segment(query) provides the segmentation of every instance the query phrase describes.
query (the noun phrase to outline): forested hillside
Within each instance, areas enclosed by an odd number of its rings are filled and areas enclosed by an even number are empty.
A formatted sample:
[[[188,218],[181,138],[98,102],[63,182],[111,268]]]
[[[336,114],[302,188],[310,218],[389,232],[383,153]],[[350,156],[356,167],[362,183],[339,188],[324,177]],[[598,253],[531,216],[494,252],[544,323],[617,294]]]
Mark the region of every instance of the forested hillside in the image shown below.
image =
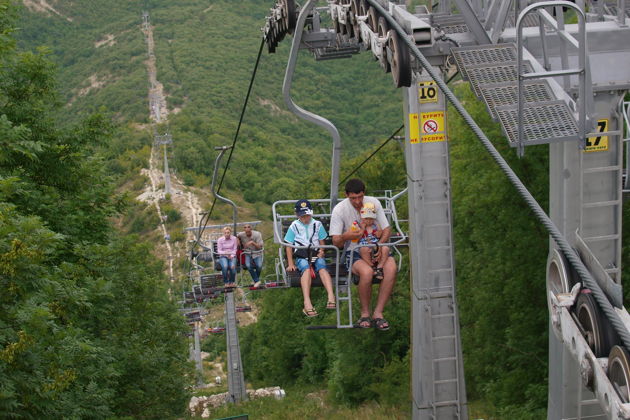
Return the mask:
[[[160,265],[151,257],[150,248],[133,237],[124,237],[112,228],[110,219],[121,212],[122,199],[114,193],[114,184],[97,150],[109,142],[114,134],[110,121],[97,113],[64,125],[54,118],[61,111],[52,63],[41,53],[16,49],[13,34],[17,24],[15,11],[7,0],[0,3],[0,32],[2,39],[0,54],[0,126],[2,147],[0,153],[0,418],[73,418],[172,417],[182,412],[188,396],[185,328],[168,296]]]
[[[139,170],[147,166],[151,141],[145,43],[141,29],[143,10],[150,13],[159,80],[164,84],[170,114],[167,125],[158,128],[173,134],[170,165],[187,184],[208,189],[217,147],[232,143],[259,47],[264,19],[273,0],[152,0],[134,1],[48,0],[56,12],[33,7],[7,8],[11,1],[1,1],[0,123],[3,146],[0,159],[0,415],[21,418],[117,418],[174,418],[183,415],[192,382],[187,356],[186,326],[167,290],[169,285],[144,233],[160,223],[152,209],[129,198],[145,185]],[[547,368],[547,309],[544,291],[548,236],[456,113],[449,113],[457,281],[468,395],[483,418],[545,419]],[[258,322],[239,329],[246,381],[253,386],[278,385],[295,391],[327,390],[326,403],[338,407],[377,403],[405,416],[410,406],[410,311],[408,268],[404,263],[386,316],[393,326],[390,331],[305,331],[299,290],[263,291],[255,302],[261,308]],[[266,222],[270,219],[269,204],[278,199],[326,197],[329,190],[331,140],[326,132],[291,115],[282,101],[281,86],[291,37],[271,56],[264,51],[223,192]],[[342,179],[403,123],[401,95],[368,53],[350,59],[315,62],[307,52],[301,53],[293,89],[296,103],[335,122],[343,138]],[[465,84],[455,81],[452,87],[542,205],[546,208],[548,187],[547,146],[533,147],[519,160]],[[356,173],[373,190],[406,187],[404,155],[399,144],[392,140]],[[214,356],[226,348],[223,337],[210,337],[202,347]],[[239,414],[239,406],[215,411],[215,417]],[[268,246],[266,273],[271,272],[276,250]],[[231,218],[222,208],[213,214],[212,222]],[[320,307],[326,296],[317,289],[314,300]],[[630,262],[630,253],[626,245],[623,259]],[[141,238],[124,232],[143,232]]]
[[[59,66],[59,79],[67,118],[72,119],[104,107],[121,123],[146,123],[148,115],[147,78],[142,62],[147,58],[140,26],[143,10],[148,11],[153,26],[159,79],[164,84],[171,115],[169,122],[175,145],[172,165],[190,184],[207,185],[215,155],[212,147],[231,143],[244,101],[262,35],[260,29],[269,6],[265,0],[227,1],[189,0],[176,3],[164,0],[133,2],[119,0],[104,2],[56,2],[57,11],[67,17],[27,13],[20,32],[20,39],[32,46],[47,45],[51,50],[51,57]],[[288,41],[274,55],[264,51],[232,166],[236,169],[225,178],[227,188],[240,190],[248,202],[270,202],[282,197],[294,197],[304,194],[309,188],[305,178],[322,179],[322,173],[312,177],[313,172],[329,166],[332,143],[326,132],[295,117],[286,110],[281,97],[281,87],[289,45]],[[344,160],[353,157],[387,137],[399,126],[400,95],[367,54],[347,60],[316,63],[307,52],[302,52],[294,86],[296,102],[307,109],[323,113],[343,132]],[[119,166],[127,167],[129,162],[121,162]],[[347,71],[349,62],[354,71]]]

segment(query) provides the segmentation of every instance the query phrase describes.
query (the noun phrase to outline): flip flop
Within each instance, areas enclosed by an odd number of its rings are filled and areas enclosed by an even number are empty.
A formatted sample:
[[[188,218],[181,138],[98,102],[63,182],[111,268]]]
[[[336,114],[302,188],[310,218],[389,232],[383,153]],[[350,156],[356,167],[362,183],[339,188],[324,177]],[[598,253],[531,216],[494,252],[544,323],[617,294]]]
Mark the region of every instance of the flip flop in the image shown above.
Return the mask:
[[[336,309],[336,302],[329,301],[326,305],[326,309],[328,309],[332,310]]]
[[[385,331],[389,329],[390,327],[389,322],[383,318],[375,318],[372,320],[374,328],[379,329],[377,330]]]
[[[309,317],[309,318],[318,316],[318,314],[314,308],[309,309],[303,308],[303,312],[305,316]]]
[[[357,328],[361,328],[365,329],[373,327],[372,326],[372,319],[369,317],[362,317],[358,319],[355,325]],[[367,323],[367,325],[361,325],[365,323]]]

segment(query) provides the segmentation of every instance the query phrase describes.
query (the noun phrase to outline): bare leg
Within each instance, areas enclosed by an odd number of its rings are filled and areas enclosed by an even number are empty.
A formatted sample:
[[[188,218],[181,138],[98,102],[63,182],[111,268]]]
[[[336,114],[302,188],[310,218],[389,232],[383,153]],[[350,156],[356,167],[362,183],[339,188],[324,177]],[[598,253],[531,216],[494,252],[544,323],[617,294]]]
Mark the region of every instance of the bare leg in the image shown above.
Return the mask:
[[[396,280],[396,265],[395,260],[390,256],[383,267],[384,277],[380,285],[377,301],[373,314],[373,318],[382,318],[384,308],[393,290]]]
[[[320,278],[326,290],[328,297],[328,302],[336,302],[336,298],[334,293],[333,291],[332,280],[330,275],[326,268],[322,268],[319,272]]]
[[[362,247],[359,249],[359,253],[361,257],[361,259],[370,265],[372,265],[372,256],[371,251],[372,253],[372,248],[370,247]]]
[[[389,257],[389,247],[387,246],[381,246],[380,249],[378,265],[377,266],[381,268],[384,267],[384,266],[387,261]]]
[[[369,317],[371,296],[372,292],[372,279],[374,272],[371,265],[362,260],[356,260],[352,266],[352,272],[360,277],[358,287],[361,310],[361,317]]]
[[[310,297],[311,281],[310,270],[306,269],[301,277],[301,286],[303,294],[304,304],[304,309],[313,309],[313,306]]]

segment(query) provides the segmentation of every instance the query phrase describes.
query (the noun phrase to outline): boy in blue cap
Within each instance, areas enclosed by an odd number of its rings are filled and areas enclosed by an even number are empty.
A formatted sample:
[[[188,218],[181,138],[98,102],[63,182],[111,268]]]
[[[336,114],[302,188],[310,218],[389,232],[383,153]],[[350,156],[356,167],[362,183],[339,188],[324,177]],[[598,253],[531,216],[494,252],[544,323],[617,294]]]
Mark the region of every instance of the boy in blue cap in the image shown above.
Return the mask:
[[[322,223],[312,217],[313,212],[311,203],[307,200],[303,199],[297,201],[295,205],[295,212],[298,219],[292,222],[285,235],[284,241],[297,246],[307,247],[307,249],[295,249],[289,246],[286,247],[287,263],[287,271],[294,271],[298,269],[301,273],[301,284],[304,300],[303,314],[310,318],[318,315],[310,299],[310,291],[312,280],[318,272],[328,295],[327,309],[336,309],[336,301],[332,286],[332,280],[326,268],[326,263],[324,258],[324,249],[318,247],[325,244],[324,240],[328,235]]]

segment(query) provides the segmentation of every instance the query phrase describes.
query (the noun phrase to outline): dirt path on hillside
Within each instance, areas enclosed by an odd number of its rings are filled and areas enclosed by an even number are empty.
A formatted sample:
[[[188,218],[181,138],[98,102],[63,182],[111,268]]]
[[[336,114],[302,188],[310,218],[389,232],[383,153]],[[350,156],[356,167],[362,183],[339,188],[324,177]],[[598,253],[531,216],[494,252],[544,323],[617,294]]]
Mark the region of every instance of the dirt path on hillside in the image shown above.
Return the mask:
[[[69,22],[73,22],[73,19],[69,17],[64,15],[58,11],[45,0],[23,0],[23,4],[30,10],[37,12],[44,13],[50,15],[51,12],[58,16],[63,18]]]
[[[155,205],[160,222],[160,230],[165,243],[157,247],[159,255],[163,249],[168,269],[168,274],[172,283],[175,279],[173,265],[178,259],[186,257],[187,249],[170,243],[170,237],[160,204],[165,197],[164,185],[165,181],[161,162],[163,159],[161,151],[161,146],[154,141],[152,146],[148,169],[142,169],[142,173],[150,178],[150,183],[139,199]],[[151,26],[148,14],[143,16],[142,32],[144,33],[148,52],[148,58],[145,62],[150,83],[149,92],[150,118],[154,136],[157,135],[157,124],[163,124],[167,122],[169,113],[163,86],[157,79],[156,57],[154,51],[153,27]],[[198,226],[203,209],[201,203],[200,197],[210,200],[208,194],[193,187],[187,187],[175,174],[170,172],[171,188],[170,202],[181,215],[189,228]],[[257,310],[252,304],[252,312],[239,313],[239,320],[243,326],[257,321]],[[187,241],[194,240],[195,236],[194,232],[187,232]],[[238,289],[238,297],[242,302],[245,291]],[[175,144],[178,139],[172,139]]]

